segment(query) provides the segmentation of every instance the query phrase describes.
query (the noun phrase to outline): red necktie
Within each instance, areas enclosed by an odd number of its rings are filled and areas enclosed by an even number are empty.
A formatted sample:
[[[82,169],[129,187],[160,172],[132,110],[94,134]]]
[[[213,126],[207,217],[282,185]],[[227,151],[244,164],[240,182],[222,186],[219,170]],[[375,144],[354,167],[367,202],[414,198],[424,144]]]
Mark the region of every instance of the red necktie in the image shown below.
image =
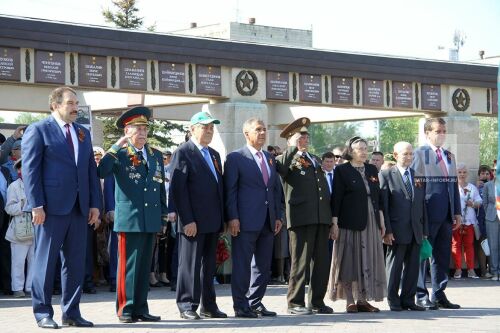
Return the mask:
[[[258,151],[257,154],[261,161],[261,169],[264,182],[266,185],[268,184],[269,176],[266,163],[264,158],[262,152]]]
[[[443,160],[440,148],[439,147],[436,151],[437,159],[438,157],[438,162],[439,166],[445,177],[448,177],[448,173],[444,160]]]
[[[71,135],[70,130],[70,124],[66,124],[64,125],[66,128],[66,140],[70,150],[73,157],[73,159],[75,154],[74,151],[74,146],[73,144]]]

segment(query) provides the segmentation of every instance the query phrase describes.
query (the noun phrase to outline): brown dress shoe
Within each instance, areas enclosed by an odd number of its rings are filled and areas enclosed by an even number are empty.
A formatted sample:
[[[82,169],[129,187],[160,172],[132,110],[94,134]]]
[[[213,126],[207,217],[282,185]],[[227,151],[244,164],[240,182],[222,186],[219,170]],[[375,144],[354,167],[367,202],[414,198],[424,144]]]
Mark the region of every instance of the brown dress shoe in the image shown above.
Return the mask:
[[[356,304],[350,304],[346,306],[346,309],[347,313],[356,313],[358,312],[358,308]]]
[[[359,302],[358,300],[357,305],[358,312],[379,312],[381,311],[377,308],[371,305],[367,302]]]

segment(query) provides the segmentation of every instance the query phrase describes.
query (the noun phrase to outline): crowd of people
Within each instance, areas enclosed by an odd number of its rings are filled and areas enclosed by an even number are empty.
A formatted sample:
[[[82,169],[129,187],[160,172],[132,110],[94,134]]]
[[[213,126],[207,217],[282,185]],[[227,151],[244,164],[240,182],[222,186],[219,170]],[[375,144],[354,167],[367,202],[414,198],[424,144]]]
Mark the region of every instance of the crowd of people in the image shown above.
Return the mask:
[[[76,92],[67,86],[54,89],[49,98],[50,116],[25,128],[21,125],[9,139],[1,136],[0,165],[0,252],[0,284],[4,293],[18,297],[31,296],[35,319],[40,328],[58,328],[59,324],[53,319],[52,295],[61,294],[62,324],[90,328],[94,323],[83,318],[79,306],[82,293],[96,293],[96,284],[107,284],[110,292],[116,292],[116,314],[121,323],[152,322],[162,320],[149,312],[147,297],[149,289],[166,286],[176,293],[176,301],[181,319],[227,318],[216,302],[215,278],[226,257],[219,261],[221,234],[230,237],[231,285],[234,315],[238,318],[274,317],[277,313],[266,307],[263,301],[268,283],[287,285],[287,312],[292,315],[329,314],[334,312],[323,300],[345,300],[347,313],[381,311],[370,302],[387,300],[391,311],[418,311],[461,308],[448,299],[445,292],[450,273],[450,259],[454,266],[453,279],[462,279],[464,257],[467,277],[500,280],[500,225],[495,206],[494,170],[485,165],[479,166],[477,184],[470,183],[468,166],[455,160],[454,154],[443,147],[446,136],[446,122],[441,118],[427,118],[423,128],[427,143],[417,148],[406,142],[395,142],[391,161],[385,161],[383,152],[369,150],[368,141],[358,136],[348,139],[344,147],[337,147],[318,157],[309,148],[309,118],[299,118],[281,130],[288,147],[266,146],[267,126],[260,118],[248,118],[241,129],[247,144],[223,157],[210,146],[215,126],[222,122],[205,111],[192,115],[185,141],[174,152],[158,150],[148,144],[148,126],[152,113],[147,107],[134,107],[116,119],[116,127],[124,133],[107,151],[92,145],[90,132],[76,122],[78,102]],[[431,288],[427,289],[426,278],[429,273]]]

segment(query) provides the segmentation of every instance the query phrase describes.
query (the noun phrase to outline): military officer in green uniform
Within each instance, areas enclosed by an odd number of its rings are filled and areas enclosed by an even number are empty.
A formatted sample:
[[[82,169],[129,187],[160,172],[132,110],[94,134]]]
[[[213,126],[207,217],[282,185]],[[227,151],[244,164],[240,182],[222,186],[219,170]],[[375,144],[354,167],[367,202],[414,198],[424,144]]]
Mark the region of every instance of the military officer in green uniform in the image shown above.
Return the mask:
[[[287,139],[287,150],[277,158],[277,168],[282,178],[283,182],[286,203],[287,227],[289,231],[291,264],[289,283],[287,295],[288,313],[296,315],[302,315],[316,313],[328,314],[334,311],[323,302],[326,291],[329,275],[328,241],[332,217],[328,184],[321,166],[321,160],[308,152],[309,139],[308,128],[310,120],[304,117],[296,120],[286,127],[279,136]],[[309,281],[308,303],[306,307],[305,298],[305,290],[306,280]]]
[[[151,115],[150,109],[143,107],[134,107],[123,114],[116,122],[117,128],[124,130],[124,134],[108,151],[102,159],[98,168],[99,176],[104,178],[112,173],[115,179],[115,210],[114,231],[118,233],[117,301],[117,313],[120,322],[129,323],[137,321],[159,321],[160,317],[149,314],[147,299],[149,284],[149,274],[152,257],[153,241],[156,233],[161,230],[167,216],[166,195],[164,183],[164,169],[161,151],[152,148],[147,144],[148,122]]]

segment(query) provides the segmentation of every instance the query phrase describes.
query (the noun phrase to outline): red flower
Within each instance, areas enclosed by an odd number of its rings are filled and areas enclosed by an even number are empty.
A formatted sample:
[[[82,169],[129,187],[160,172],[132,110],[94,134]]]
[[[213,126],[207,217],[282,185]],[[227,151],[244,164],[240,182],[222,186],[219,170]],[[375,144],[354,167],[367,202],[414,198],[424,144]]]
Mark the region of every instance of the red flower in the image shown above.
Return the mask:
[[[85,133],[80,127],[78,130],[78,138],[80,142],[83,142],[85,138]]]
[[[229,240],[228,240],[226,235],[221,235],[218,240],[217,242],[216,251],[216,261],[217,271],[220,272],[225,261],[227,261],[230,257],[230,251]]]

